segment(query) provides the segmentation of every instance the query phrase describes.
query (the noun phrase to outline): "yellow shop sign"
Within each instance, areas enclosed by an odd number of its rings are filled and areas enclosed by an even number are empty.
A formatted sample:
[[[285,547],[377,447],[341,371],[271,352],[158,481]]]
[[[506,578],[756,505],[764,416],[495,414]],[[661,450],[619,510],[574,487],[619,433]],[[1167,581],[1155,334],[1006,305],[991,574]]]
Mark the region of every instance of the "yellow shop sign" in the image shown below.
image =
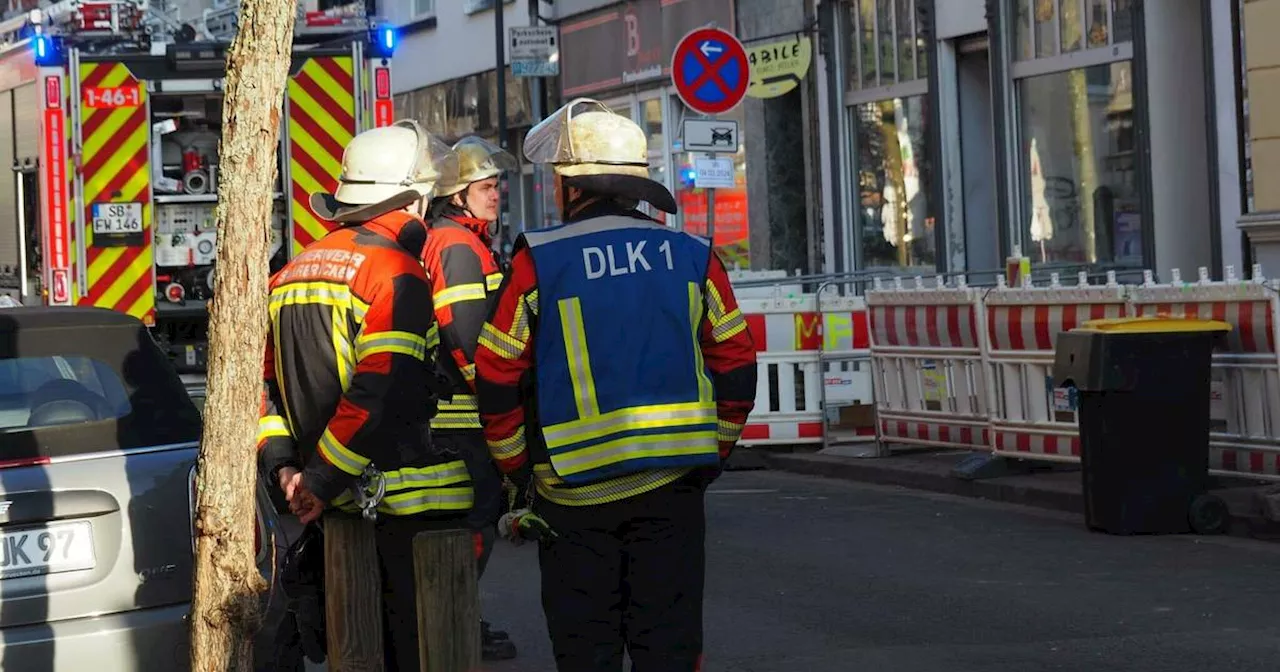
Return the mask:
[[[798,35],[792,38],[748,47],[747,51],[750,67],[750,84],[746,95],[757,98],[770,98],[782,95],[797,87],[809,69],[812,53],[810,37]]]

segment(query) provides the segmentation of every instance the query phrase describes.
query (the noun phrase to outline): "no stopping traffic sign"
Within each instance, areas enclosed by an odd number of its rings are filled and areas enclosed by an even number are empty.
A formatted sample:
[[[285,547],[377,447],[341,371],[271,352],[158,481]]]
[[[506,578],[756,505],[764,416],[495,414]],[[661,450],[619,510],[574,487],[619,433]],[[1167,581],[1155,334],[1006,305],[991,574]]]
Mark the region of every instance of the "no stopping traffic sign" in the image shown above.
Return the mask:
[[[700,28],[690,32],[681,40],[674,51],[671,69],[673,83],[680,97],[690,109],[706,115],[720,114],[736,107],[744,97],[749,84],[749,63],[744,47],[732,33],[716,28]]]

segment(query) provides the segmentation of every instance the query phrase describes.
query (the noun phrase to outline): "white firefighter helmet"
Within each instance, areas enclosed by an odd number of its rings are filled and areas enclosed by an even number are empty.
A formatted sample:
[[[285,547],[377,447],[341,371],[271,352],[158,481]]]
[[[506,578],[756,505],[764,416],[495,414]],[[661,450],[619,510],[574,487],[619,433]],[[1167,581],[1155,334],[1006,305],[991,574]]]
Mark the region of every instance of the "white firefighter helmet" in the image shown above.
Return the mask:
[[[436,196],[449,196],[462,191],[472,183],[498,176],[504,172],[517,169],[517,160],[508,152],[478,136],[468,136],[455,143],[452,149],[457,154],[459,167],[457,179],[453,183],[441,181],[437,184]]]
[[[382,214],[403,208],[433,195],[437,184],[457,181],[458,159],[449,146],[427,132],[415,120],[400,120],[389,126],[371,129],[356,135],[344,150],[338,186],[334,193],[318,193],[311,196],[311,208],[323,219],[339,222],[353,222],[366,221]]]
[[[587,98],[579,98],[571,101],[531,129],[525,137],[524,154],[529,161],[539,164],[550,164],[559,176],[573,179],[573,184],[584,189],[647,201],[656,207],[670,213],[676,213],[675,199],[665,186],[649,178],[648,144],[644,131],[632,120],[616,113],[599,101]]]

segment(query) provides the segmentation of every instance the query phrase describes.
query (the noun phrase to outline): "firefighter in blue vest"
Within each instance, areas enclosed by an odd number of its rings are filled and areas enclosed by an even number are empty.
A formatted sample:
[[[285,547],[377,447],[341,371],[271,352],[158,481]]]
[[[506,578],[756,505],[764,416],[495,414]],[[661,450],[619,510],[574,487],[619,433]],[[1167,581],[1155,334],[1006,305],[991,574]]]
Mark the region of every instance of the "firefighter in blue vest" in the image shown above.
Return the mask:
[[[559,671],[620,671],[625,650],[637,669],[693,672],[701,667],[706,487],[719,475],[753,408],[756,385],[756,352],[722,263],[707,240],[666,227],[637,210],[641,200],[667,213],[676,213],[675,199],[663,185],[649,179],[647,138],[638,125],[594,100],[578,98],[529,131],[523,149],[530,162],[551,165],[563,226],[524,233],[516,242],[511,267],[482,331],[476,355],[478,403],[487,443],[500,469],[529,494],[531,509],[503,519],[520,522],[499,527],[508,539],[527,529],[550,528],[540,546],[542,600]]]

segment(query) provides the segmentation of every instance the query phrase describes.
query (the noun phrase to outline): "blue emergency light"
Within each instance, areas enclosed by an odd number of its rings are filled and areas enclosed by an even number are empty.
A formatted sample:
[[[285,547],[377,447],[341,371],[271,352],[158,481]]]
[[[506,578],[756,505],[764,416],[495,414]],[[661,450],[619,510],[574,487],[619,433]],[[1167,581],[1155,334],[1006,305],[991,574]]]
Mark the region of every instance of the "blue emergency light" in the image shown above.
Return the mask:
[[[372,31],[371,40],[373,53],[378,57],[383,58],[391,58],[398,42],[398,37],[396,29],[392,26],[379,26]]]
[[[62,37],[43,34],[37,34],[32,37],[32,46],[35,64],[39,66],[57,66],[62,64],[63,60]]]

